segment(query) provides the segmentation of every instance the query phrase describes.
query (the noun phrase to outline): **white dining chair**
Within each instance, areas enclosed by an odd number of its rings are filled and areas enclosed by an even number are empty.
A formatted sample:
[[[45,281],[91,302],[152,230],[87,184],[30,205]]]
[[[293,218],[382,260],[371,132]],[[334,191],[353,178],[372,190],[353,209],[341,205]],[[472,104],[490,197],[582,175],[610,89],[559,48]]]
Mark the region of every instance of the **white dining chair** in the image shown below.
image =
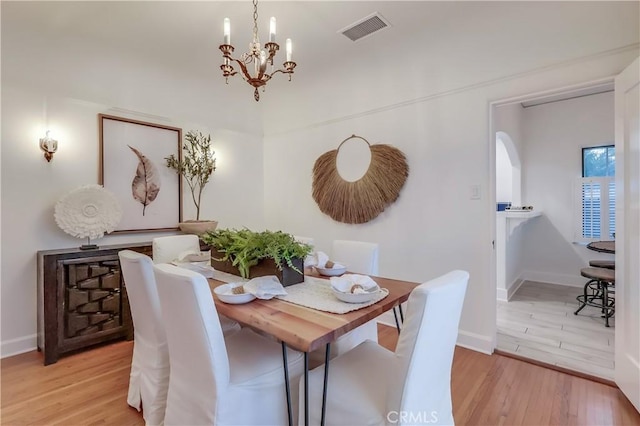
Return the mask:
[[[283,351],[281,345],[263,337],[246,328],[224,339],[209,285],[203,276],[192,271],[166,264],[161,264],[154,267],[167,338],[171,365],[165,425],[285,425],[288,420],[283,363]],[[292,389],[297,390],[300,377],[303,371],[303,358],[301,353],[287,349],[288,367]],[[297,403],[296,391],[292,395],[293,403]]]
[[[129,250],[123,250],[118,253],[123,277],[125,282],[134,328],[134,344],[128,392],[127,403],[138,410],[143,410],[143,417],[147,425],[163,425],[169,378],[169,356],[166,337],[161,317],[160,304],[156,287],[152,260],[146,255]]]
[[[186,252],[199,253],[200,251],[200,245],[199,236],[192,234],[187,234],[183,235],[173,235],[161,237],[157,237],[152,240],[152,253],[154,263],[158,264],[163,263],[169,263],[178,259],[179,256]]]
[[[315,247],[315,243],[314,238],[294,235],[294,240],[298,242],[310,245],[313,249]],[[312,265],[315,260],[315,256],[311,252],[304,260],[304,266],[307,267],[311,265]]]
[[[379,247],[377,243],[343,240],[334,240],[332,243],[331,258],[332,260],[345,263],[349,272],[368,275],[378,275],[379,271],[378,272]]]
[[[118,253],[134,327],[134,345],[127,402],[130,406],[143,411],[143,417],[147,425],[162,425],[164,417],[169,376],[169,355],[154,272],[152,259],[144,254],[129,250],[123,250]],[[240,325],[236,322],[228,319],[223,324],[223,332],[226,337],[240,331]]]
[[[157,237],[152,240],[152,246],[153,260],[155,264],[164,263],[170,263],[178,258],[185,253],[200,253],[200,241],[198,236],[193,234],[186,234],[184,235],[174,235],[162,237]],[[239,323],[226,317],[221,315],[220,320],[225,334],[237,331],[241,327]]]
[[[294,240],[298,242],[310,245],[312,247],[314,247],[315,243],[314,238],[295,235],[294,236]]]
[[[364,342],[352,350],[333,359],[329,364],[326,400],[326,425],[388,425],[431,424],[454,425],[450,388],[452,363],[458,332],[458,326],[469,276],[467,271],[453,271],[420,285],[413,290],[409,298],[406,318],[394,353],[371,341]],[[310,424],[320,424],[324,373],[324,364],[309,373]]]
[[[368,242],[341,240],[334,240],[332,244],[331,257],[332,260],[345,264],[349,272],[354,273],[368,275],[378,275],[378,263],[379,251],[378,244]],[[333,357],[350,350],[365,340],[378,341],[377,320],[372,320],[339,337],[331,346],[330,356]],[[314,354],[312,358],[316,360],[318,355]]]

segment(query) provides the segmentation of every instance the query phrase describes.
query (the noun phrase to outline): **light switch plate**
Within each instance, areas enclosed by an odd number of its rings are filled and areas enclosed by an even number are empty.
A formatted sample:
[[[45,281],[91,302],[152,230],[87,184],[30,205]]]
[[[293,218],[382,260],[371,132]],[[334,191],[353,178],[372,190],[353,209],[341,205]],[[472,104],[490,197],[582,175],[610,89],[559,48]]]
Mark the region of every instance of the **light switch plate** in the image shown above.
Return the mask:
[[[470,186],[470,199],[475,200],[480,200],[481,198],[481,186],[477,184],[475,184]]]

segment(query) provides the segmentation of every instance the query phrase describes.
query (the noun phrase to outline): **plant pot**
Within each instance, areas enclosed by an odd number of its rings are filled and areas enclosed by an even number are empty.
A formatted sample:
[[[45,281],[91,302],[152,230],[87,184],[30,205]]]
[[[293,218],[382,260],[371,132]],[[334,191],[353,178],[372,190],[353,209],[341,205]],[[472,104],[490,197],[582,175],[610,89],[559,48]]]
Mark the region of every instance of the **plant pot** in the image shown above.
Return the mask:
[[[293,265],[302,272],[298,272],[287,265],[283,265],[282,270],[279,269],[273,259],[263,259],[256,265],[250,268],[249,273],[249,279],[257,277],[272,275],[276,276],[284,287],[303,282],[304,280],[304,263],[303,259],[298,258],[293,260]],[[214,269],[235,275],[240,276],[238,268],[233,265],[231,261],[223,261],[215,260],[221,258],[225,255],[212,248],[211,251],[211,265]]]
[[[203,220],[199,221],[191,220],[179,223],[179,227],[182,232],[188,234],[194,234],[200,236],[206,232],[215,230],[217,226],[218,222],[213,220]]]

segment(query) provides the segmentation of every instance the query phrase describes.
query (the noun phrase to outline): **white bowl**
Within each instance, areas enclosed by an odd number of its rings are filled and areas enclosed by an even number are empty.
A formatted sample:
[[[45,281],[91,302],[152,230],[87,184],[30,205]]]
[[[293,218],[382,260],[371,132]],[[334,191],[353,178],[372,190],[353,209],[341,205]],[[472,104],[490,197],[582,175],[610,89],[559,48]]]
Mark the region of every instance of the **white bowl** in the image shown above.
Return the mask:
[[[246,283],[231,283],[227,284],[224,284],[214,288],[214,292],[222,302],[233,304],[242,304],[247,303],[255,299],[255,295],[250,293],[234,294],[232,292],[232,288],[245,284]]]
[[[363,303],[368,302],[374,299],[379,293],[381,291],[379,287],[375,287],[368,292],[362,293],[347,293],[339,291],[332,287],[333,292],[336,297],[342,301],[349,303]]]
[[[326,276],[338,276],[344,274],[346,271],[346,267],[342,267],[338,268],[316,268],[321,275]]]

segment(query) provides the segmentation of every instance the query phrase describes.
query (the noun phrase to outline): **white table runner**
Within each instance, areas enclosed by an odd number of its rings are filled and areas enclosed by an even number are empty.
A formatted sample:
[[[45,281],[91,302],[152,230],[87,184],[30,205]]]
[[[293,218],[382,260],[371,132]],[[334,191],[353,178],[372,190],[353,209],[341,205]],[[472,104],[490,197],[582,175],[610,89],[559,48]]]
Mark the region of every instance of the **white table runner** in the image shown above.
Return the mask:
[[[286,296],[276,296],[280,299],[295,304],[322,311],[339,314],[343,314],[363,308],[372,305],[385,298],[389,294],[388,290],[383,288],[378,295],[368,302],[362,303],[348,303],[337,299],[332,290],[329,280],[306,276],[304,282],[285,287]],[[215,270],[213,274],[213,278],[226,283],[235,282],[245,282],[249,280],[221,271]]]
[[[383,299],[389,294],[388,290],[383,288],[372,300],[364,303],[348,303],[337,299],[332,290],[329,280],[306,276],[303,283],[292,285],[284,288],[289,293],[285,296],[276,296],[280,299],[292,303],[318,310],[332,313],[343,314],[363,308],[374,304]]]

